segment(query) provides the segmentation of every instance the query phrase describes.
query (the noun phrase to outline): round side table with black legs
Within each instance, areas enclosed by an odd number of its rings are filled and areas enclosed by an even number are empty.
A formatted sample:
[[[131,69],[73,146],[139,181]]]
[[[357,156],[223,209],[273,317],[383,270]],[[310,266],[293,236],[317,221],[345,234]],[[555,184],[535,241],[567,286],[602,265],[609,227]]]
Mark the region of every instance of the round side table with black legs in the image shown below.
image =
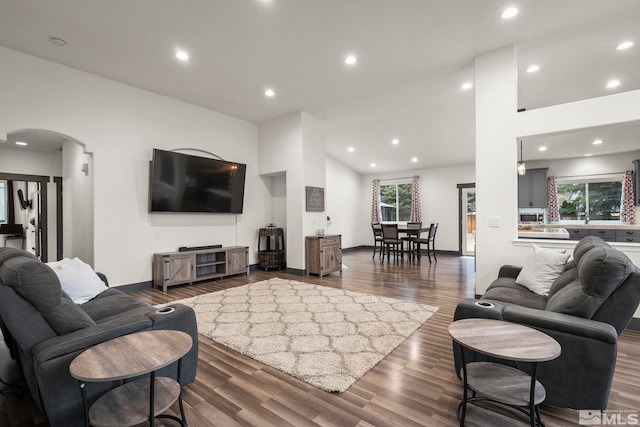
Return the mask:
[[[459,343],[462,363],[462,374],[464,385],[463,399],[458,408],[458,418],[462,427],[465,421],[467,404],[482,401],[488,401],[508,406],[526,414],[529,418],[532,427],[545,425],[540,420],[538,406],[546,397],[546,391],[543,385],[536,380],[536,376],[538,363],[555,359],[561,354],[561,347],[556,340],[540,331],[526,326],[499,320],[471,318],[456,321],[449,325],[449,333],[455,342]],[[465,348],[490,356],[510,361],[531,363],[531,375],[513,367],[493,362],[465,362]]]

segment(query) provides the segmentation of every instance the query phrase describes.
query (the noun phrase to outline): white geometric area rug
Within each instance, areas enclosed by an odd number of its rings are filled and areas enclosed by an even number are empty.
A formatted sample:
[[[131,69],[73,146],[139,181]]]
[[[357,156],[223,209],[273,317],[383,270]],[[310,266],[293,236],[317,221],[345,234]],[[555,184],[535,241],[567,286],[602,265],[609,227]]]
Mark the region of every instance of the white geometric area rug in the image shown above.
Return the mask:
[[[329,392],[346,390],[358,379],[399,345],[436,312],[438,307],[385,298],[279,278],[273,279],[175,301],[192,307],[195,311],[199,333],[223,345]]]

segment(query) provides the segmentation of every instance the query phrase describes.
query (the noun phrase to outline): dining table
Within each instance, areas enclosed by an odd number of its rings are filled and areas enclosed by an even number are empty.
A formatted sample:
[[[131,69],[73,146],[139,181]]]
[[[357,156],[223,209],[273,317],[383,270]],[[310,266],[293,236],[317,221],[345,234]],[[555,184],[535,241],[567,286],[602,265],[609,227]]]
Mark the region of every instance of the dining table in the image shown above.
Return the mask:
[[[411,240],[413,238],[420,238],[421,233],[428,233],[430,229],[430,226],[420,226],[405,224],[404,225],[398,224],[398,234],[405,234],[409,238],[408,243],[409,247],[406,252],[412,257],[414,254],[414,249]],[[402,250],[404,251],[404,247]]]

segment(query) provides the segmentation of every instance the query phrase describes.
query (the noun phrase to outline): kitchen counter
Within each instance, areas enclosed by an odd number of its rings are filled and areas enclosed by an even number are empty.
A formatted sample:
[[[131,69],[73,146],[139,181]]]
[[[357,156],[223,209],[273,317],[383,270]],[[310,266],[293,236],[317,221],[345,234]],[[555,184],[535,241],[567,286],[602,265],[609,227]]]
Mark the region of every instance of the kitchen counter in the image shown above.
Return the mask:
[[[530,227],[532,228],[527,227],[523,228],[518,228],[518,237],[521,238],[548,239],[569,239],[570,235],[568,231],[564,228],[552,227],[554,228],[548,227]]]
[[[590,223],[586,224],[582,223],[578,224],[520,224],[518,228],[519,233],[518,237],[523,238],[564,239],[579,240],[587,236],[597,236],[608,242],[640,243],[640,224],[626,224],[617,222],[613,224]],[[562,230],[562,236],[567,231],[570,237],[554,237],[553,230]]]
[[[599,229],[622,230],[640,230],[640,224],[607,224],[603,225],[599,224],[590,224],[579,223],[575,224],[533,224],[532,227],[537,228],[554,228],[587,229]]]

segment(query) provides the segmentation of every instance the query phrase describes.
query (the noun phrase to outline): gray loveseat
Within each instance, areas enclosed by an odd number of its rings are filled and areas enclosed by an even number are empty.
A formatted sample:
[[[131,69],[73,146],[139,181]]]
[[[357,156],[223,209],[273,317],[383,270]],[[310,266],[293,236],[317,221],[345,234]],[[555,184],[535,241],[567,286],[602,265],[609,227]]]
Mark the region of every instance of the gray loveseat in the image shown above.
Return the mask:
[[[159,313],[155,308],[132,297],[114,288],[109,288],[91,300],[81,305],[74,304],[62,290],[58,277],[51,268],[27,252],[11,248],[0,248],[0,325],[13,358],[19,363],[34,401],[46,417],[52,427],[70,427],[84,425],[84,412],[79,384],[69,373],[69,366],[72,360],[85,349],[112,338],[140,331],[158,329],[172,329],[187,332],[193,338],[193,347],[182,361],[181,385],[195,381],[198,351],[197,326],[193,310],[185,305],[174,304],[175,311],[165,314]],[[86,389],[89,405],[107,391],[117,386],[117,382],[105,383],[88,383]],[[176,363],[159,370],[159,375],[177,377],[177,367]],[[99,275],[106,282],[104,275]]]
[[[466,318],[485,318],[500,319],[529,326],[544,332],[556,339],[562,347],[562,353],[558,359],[538,365],[538,378],[547,390],[546,404],[576,409],[606,409],[616,361],[618,338],[630,321],[640,302],[640,271],[625,254],[614,248],[598,237],[586,237],[577,243],[573,252],[573,259],[568,262],[559,277],[554,281],[548,296],[537,295],[515,282],[521,268],[503,265],[498,276],[480,300],[465,299],[456,308],[454,320]],[[464,355],[467,361],[492,360],[487,357],[467,350]],[[454,344],[454,352],[456,371],[460,376],[461,361],[458,344]],[[502,361],[526,371],[531,368],[527,364],[519,365]]]

